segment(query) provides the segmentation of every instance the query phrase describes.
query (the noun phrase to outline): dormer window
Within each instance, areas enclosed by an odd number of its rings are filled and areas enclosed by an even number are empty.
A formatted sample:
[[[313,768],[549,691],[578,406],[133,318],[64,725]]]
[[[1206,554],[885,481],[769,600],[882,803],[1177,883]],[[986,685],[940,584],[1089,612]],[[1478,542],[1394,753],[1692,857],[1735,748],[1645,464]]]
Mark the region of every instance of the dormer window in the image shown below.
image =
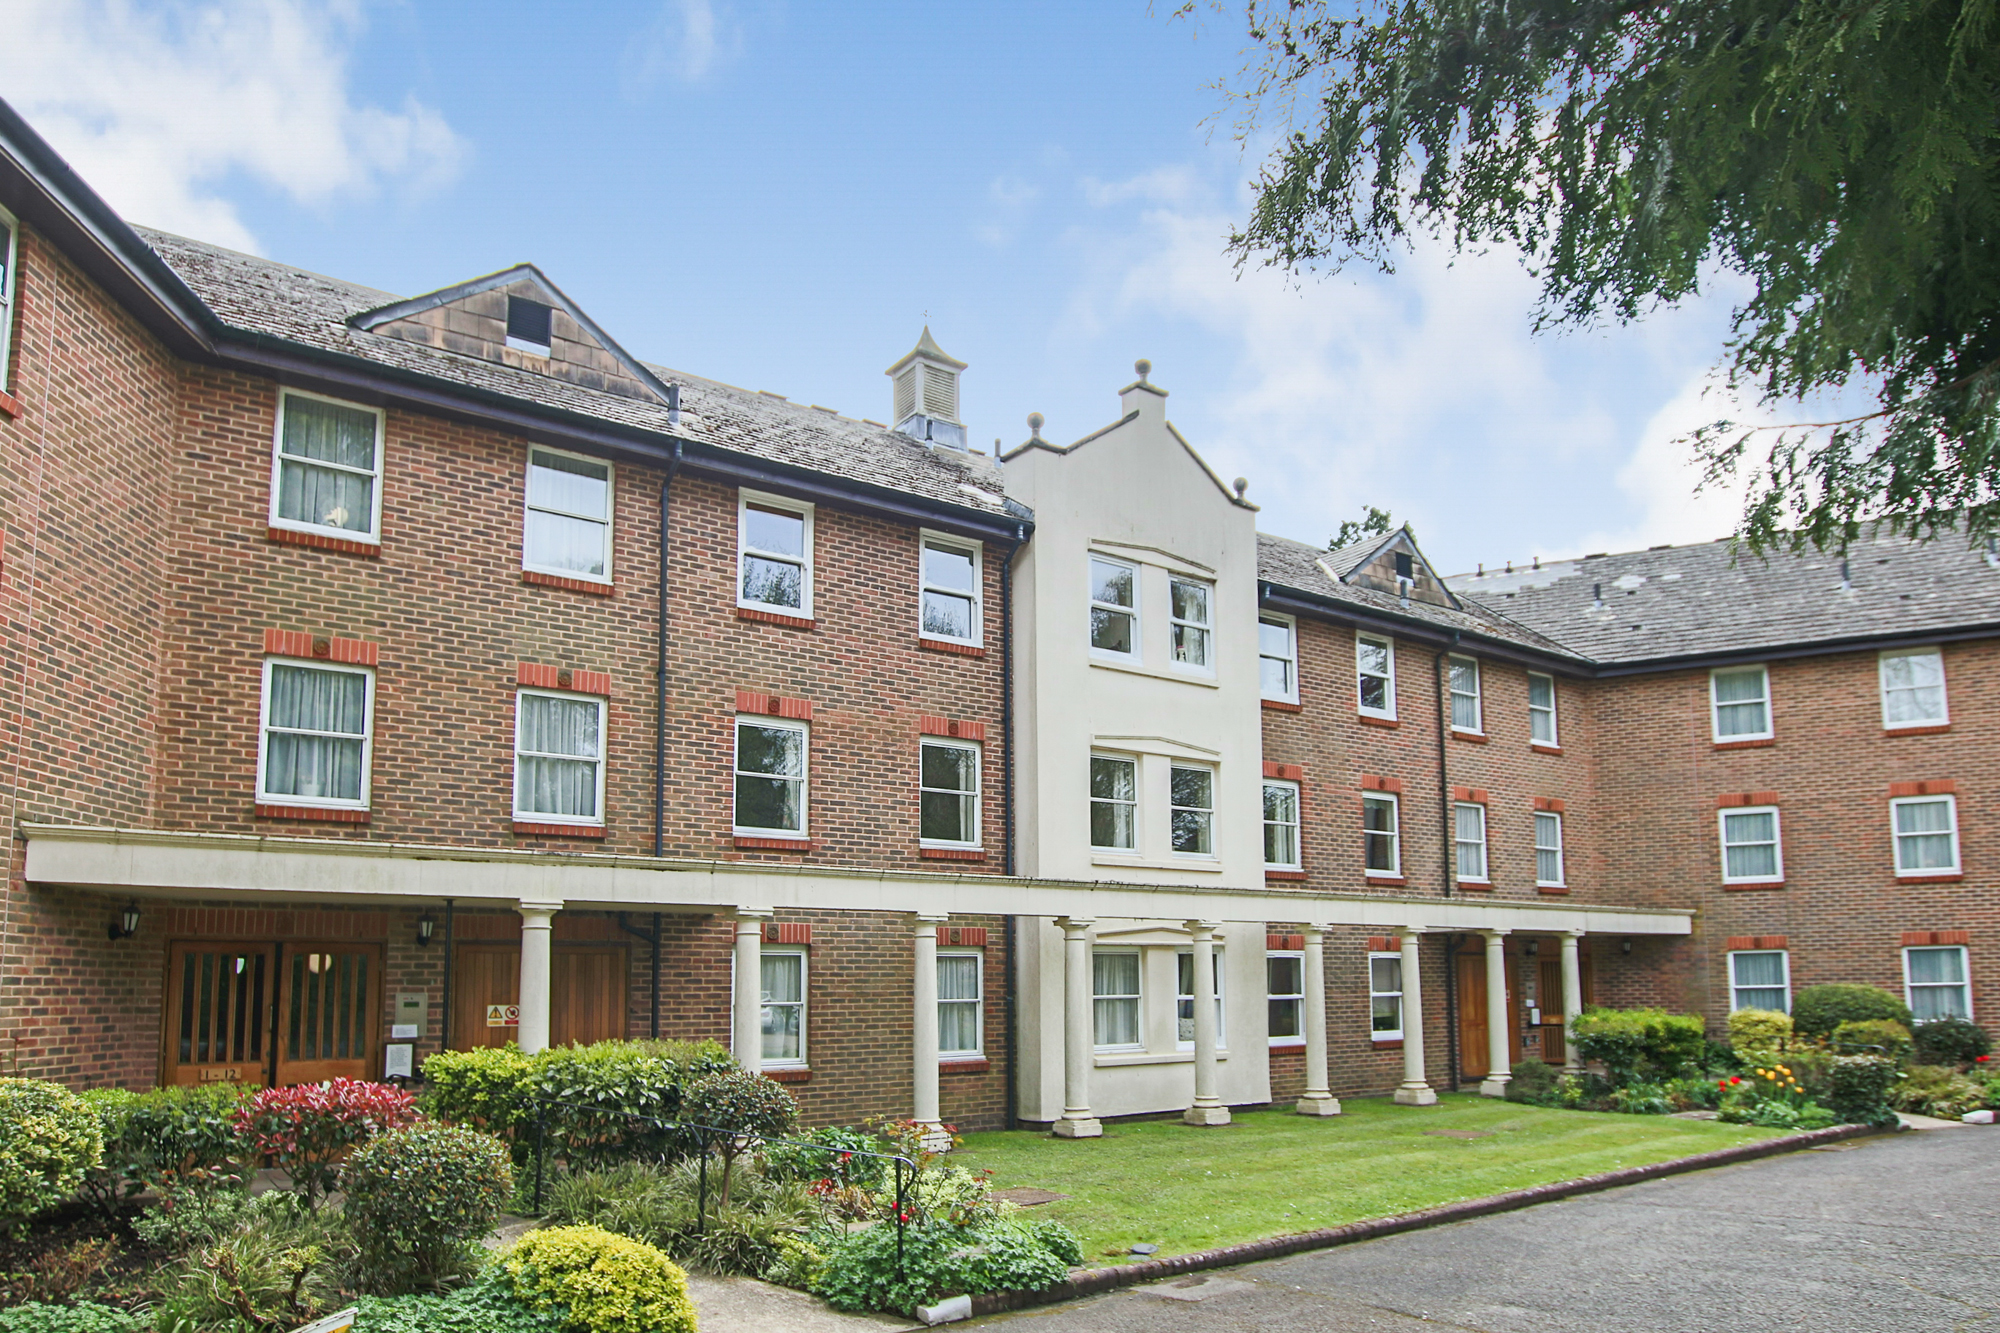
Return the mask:
[[[542,303],[510,295],[507,299],[506,345],[513,349],[545,356],[550,354],[552,346],[552,307]]]

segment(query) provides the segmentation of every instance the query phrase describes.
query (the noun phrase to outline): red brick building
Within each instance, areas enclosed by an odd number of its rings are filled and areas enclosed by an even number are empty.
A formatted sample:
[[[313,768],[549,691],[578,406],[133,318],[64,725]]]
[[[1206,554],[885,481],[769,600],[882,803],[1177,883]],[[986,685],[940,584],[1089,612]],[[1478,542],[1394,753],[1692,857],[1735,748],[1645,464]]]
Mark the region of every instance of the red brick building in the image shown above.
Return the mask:
[[[1979,554],[1877,542],[1846,571],[1809,559],[1733,568],[1723,547],[1594,558],[1516,575],[1441,580],[1405,533],[1336,553],[1259,535],[1244,491],[1223,487],[1169,423],[1143,363],[1113,425],[1068,447],[1034,438],[999,459],[965,448],[954,361],[926,334],[890,372],[888,425],[645,364],[532,266],[402,298],[125,224],[3,104],[0,109],[0,811],[13,834],[0,935],[0,1045],[15,1070],[83,1085],[392,1075],[447,1047],[655,1035],[715,1037],[795,1089],[816,1123],[891,1111],[978,1128],[1020,1120],[1088,1136],[1103,1116],[1183,1110],[1199,1124],[1278,1098],[1324,1114],[1344,1095],[1504,1081],[1511,1058],[1562,1055],[1562,1017],[1588,997],[1726,1010],[1823,979],[1905,986],[1927,1012],[1976,1012],[1994,903],[1981,875],[1997,574]]]

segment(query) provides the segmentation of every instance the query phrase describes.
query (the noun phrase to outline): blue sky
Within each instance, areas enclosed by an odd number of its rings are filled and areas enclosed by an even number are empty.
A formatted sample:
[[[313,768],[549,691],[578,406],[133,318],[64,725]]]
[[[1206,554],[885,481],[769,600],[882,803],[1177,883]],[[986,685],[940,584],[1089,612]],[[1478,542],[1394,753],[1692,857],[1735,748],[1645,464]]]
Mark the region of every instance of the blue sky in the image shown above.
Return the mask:
[[[1237,275],[1221,247],[1257,162],[1209,120],[1225,108],[1211,85],[1237,68],[1242,41],[1230,25],[1170,22],[1168,1],[836,5],[757,0],[661,0],[563,5],[435,0],[211,0],[201,4],[10,0],[11,51],[0,88],[127,217],[407,295],[532,259],[637,356],[687,371],[881,420],[889,410],[885,368],[912,345],[926,319],[942,346],[968,363],[962,402],[976,444],[1025,439],[1027,412],[1043,411],[1050,439],[1072,440],[1111,420],[1136,356],[1151,358],[1174,420],[1223,477],[1247,476],[1266,530],[1319,542],[1365,502],[1391,508],[1445,569],[1723,536],[1734,524],[1733,495],[1698,496],[1676,435],[1725,410],[1700,392],[1726,333],[1727,291],[1629,328],[1531,337],[1534,286],[1508,254],[1457,260],[1425,247],[1390,275],[1362,271],[1290,282],[1266,271]]]

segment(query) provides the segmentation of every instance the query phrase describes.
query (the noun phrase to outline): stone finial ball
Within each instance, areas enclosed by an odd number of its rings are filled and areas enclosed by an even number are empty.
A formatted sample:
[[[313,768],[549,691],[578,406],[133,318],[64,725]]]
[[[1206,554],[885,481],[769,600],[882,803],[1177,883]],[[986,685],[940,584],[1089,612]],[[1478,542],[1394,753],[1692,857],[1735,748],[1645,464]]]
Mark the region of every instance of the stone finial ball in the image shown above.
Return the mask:
[[[1237,497],[1241,500],[1247,491],[1248,483],[1247,478],[1239,476],[1233,480],[1232,485]]]
[[[1028,414],[1027,423],[1033,432],[1038,435],[1044,423],[1045,418],[1038,411]]]
[[[1149,360],[1142,358],[1135,362],[1135,369],[1142,381],[1149,374],[1152,368],[1152,364]]]

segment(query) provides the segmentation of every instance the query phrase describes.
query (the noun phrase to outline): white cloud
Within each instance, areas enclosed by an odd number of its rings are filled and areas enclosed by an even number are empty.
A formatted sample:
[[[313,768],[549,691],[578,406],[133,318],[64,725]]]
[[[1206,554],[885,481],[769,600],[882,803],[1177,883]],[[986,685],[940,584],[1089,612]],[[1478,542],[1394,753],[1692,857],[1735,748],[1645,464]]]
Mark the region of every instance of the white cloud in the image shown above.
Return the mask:
[[[711,0],[663,0],[642,39],[627,51],[622,73],[623,90],[629,100],[636,100],[665,80],[686,86],[701,83],[740,49],[740,31],[728,19],[727,7],[720,15]]]
[[[1017,236],[1030,211],[1041,195],[1041,188],[1020,176],[1010,173],[994,178],[988,185],[986,201],[981,220],[974,228],[974,234],[985,243],[996,248],[1005,246]]]
[[[1717,377],[1704,375],[1691,380],[1646,422],[1634,451],[1615,477],[1617,488],[1639,509],[1635,521],[1612,528],[1599,528],[1584,536],[1577,550],[1538,552],[1544,555],[1574,555],[1584,551],[1627,551],[1664,543],[1680,545],[1711,541],[1733,533],[1741,517],[1747,480],[1741,473],[1703,487],[1704,467],[1685,438],[1698,427],[1722,419],[1746,425],[1768,424],[1775,420],[1770,413],[1732,397]]]
[[[466,147],[437,111],[411,98],[395,111],[355,102],[349,85],[347,56],[363,22],[356,0],[316,6],[300,0],[224,0],[141,9],[125,0],[13,0],[7,7],[7,59],[0,67],[0,92],[127,219],[253,251],[257,240],[222,191],[235,178],[246,177],[310,206],[398,181],[421,189],[451,178],[462,163]]]

